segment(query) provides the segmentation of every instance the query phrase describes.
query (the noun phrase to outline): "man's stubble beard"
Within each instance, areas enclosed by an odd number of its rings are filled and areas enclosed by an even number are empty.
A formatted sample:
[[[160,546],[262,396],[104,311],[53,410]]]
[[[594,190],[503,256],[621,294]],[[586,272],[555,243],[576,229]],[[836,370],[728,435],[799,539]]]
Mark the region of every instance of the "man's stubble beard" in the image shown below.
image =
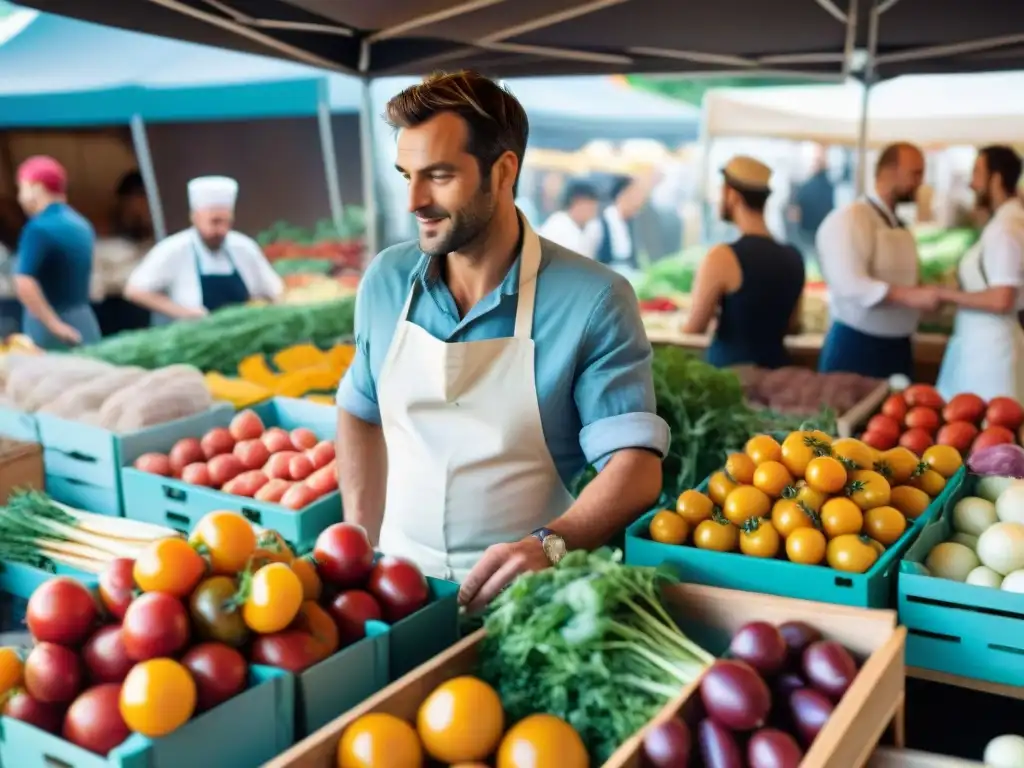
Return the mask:
[[[422,252],[431,257],[442,256],[465,249],[485,235],[494,217],[495,209],[493,197],[489,191],[484,189],[482,181],[480,189],[468,204],[448,217],[451,227],[447,235],[439,242],[431,246],[420,239],[420,247]]]

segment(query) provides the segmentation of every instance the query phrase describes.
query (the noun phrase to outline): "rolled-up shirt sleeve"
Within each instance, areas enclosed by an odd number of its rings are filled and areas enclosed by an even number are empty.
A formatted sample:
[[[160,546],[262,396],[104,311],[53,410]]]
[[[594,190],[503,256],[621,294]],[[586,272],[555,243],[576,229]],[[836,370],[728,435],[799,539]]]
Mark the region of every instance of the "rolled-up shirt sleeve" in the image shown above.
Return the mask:
[[[167,238],[153,247],[131,273],[127,282],[127,288],[154,293],[166,293],[170,288],[174,280],[176,269],[183,268],[179,259],[180,254],[174,238]]]
[[[657,415],[652,370],[653,353],[642,322],[636,295],[628,281],[619,278],[599,296],[589,319],[580,354],[581,365],[574,385],[574,397],[582,425],[580,444],[587,461],[599,469],[618,451],[633,448],[647,449],[663,457],[667,453],[670,437],[668,424]]]
[[[990,287],[1009,287],[1020,288],[1024,282],[1024,230],[1024,226],[1020,227],[1005,226],[994,231],[985,239],[981,256],[985,270],[986,281]]]
[[[341,409],[366,422],[380,425],[381,419],[375,383],[370,360],[370,334],[371,330],[370,309],[375,304],[373,296],[376,281],[374,278],[375,264],[371,263],[360,283],[357,294],[354,320],[356,353],[339,385],[335,401]]]
[[[18,243],[17,256],[15,267],[15,274],[34,278],[38,278],[42,271],[46,260],[47,248],[46,236],[39,226],[30,222],[23,227]]]
[[[869,268],[874,248],[874,227],[868,216],[874,215],[869,211],[861,210],[856,207],[849,207],[835,212],[825,220],[819,228],[816,237],[816,244],[825,278],[830,292],[845,299],[854,301],[865,309],[873,307],[882,302],[888,293],[889,285],[871,275]]]

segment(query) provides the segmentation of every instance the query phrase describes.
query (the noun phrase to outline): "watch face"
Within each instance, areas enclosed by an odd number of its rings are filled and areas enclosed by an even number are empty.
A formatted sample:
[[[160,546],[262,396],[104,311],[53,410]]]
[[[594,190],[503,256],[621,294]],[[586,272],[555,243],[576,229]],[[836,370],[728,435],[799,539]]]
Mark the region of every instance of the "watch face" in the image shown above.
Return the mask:
[[[545,554],[552,564],[556,564],[563,558],[566,553],[566,548],[564,540],[559,536],[551,534],[547,536],[543,539],[542,544]]]

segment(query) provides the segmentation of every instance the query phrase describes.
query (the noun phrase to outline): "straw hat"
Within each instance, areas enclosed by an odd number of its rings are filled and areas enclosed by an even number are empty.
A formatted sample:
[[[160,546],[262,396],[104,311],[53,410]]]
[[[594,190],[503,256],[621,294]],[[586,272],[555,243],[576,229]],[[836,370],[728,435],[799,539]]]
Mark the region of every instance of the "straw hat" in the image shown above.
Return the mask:
[[[770,188],[769,184],[772,172],[768,166],[752,157],[739,155],[732,158],[722,170],[726,181],[731,187],[752,191],[768,191]]]

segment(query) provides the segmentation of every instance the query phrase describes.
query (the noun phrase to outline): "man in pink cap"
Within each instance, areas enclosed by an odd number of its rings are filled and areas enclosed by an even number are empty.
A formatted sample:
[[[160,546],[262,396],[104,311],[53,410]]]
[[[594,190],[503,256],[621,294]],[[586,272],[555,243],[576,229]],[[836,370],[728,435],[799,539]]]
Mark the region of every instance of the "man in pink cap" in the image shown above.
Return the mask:
[[[16,293],[24,308],[22,331],[43,349],[58,349],[97,342],[102,334],[90,304],[89,289],[92,269],[95,234],[92,225],[66,202],[67,175],[64,167],[50,156],[34,156],[22,163],[17,170],[18,199],[29,220],[23,229],[18,243],[15,280]]]

